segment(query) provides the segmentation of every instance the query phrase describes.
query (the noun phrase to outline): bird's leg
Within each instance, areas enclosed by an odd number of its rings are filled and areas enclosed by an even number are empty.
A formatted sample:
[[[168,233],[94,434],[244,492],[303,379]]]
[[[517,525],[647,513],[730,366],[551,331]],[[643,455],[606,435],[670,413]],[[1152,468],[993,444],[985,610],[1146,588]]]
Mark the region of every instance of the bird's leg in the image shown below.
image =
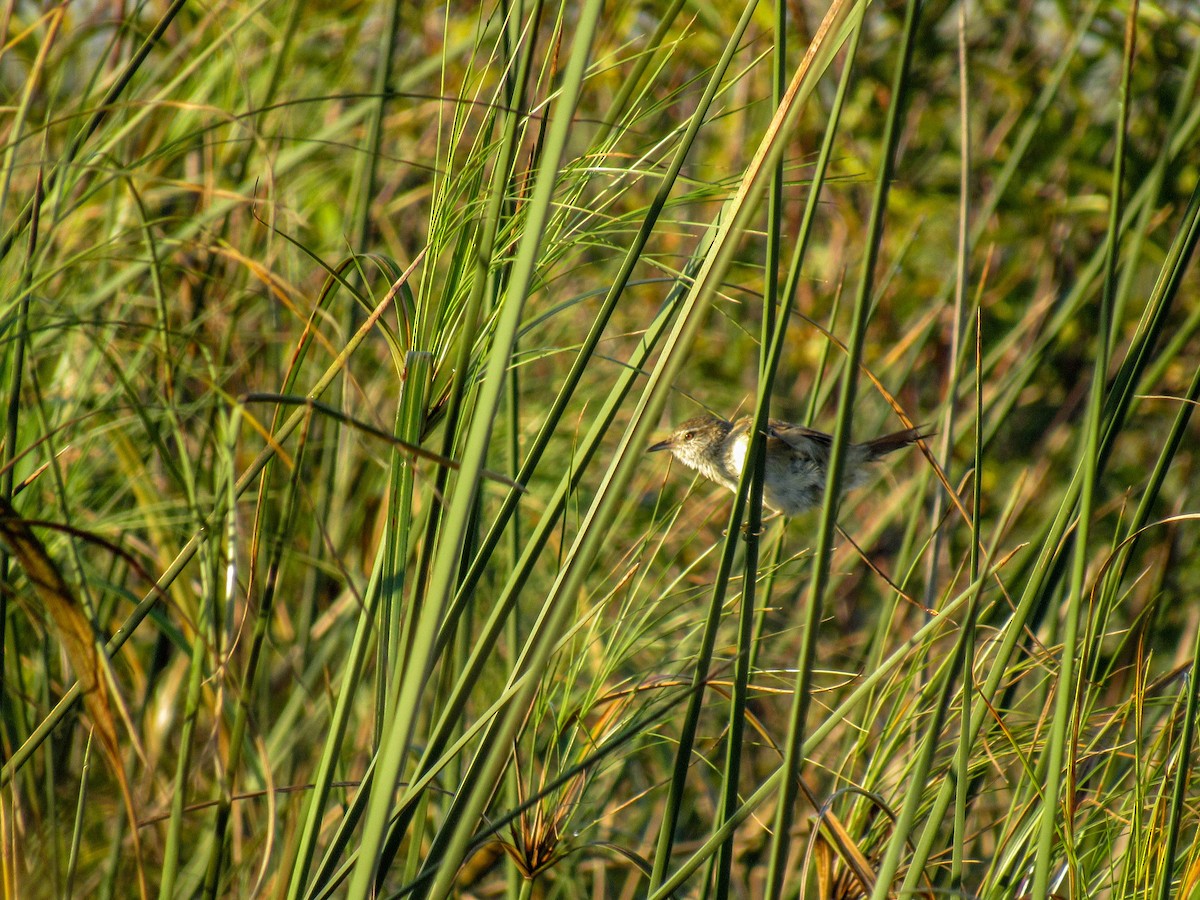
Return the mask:
[[[765,518],[760,520],[760,526],[757,531],[751,532],[747,521],[742,527],[742,535],[743,539],[749,541],[751,537],[760,537],[766,533],[768,524],[781,517],[783,513],[775,511]]]

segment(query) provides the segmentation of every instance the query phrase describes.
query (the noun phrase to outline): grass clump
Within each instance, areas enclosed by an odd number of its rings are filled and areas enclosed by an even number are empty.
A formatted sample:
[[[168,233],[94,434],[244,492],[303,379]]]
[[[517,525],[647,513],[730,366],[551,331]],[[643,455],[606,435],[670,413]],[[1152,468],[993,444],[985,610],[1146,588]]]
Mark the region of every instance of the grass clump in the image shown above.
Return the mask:
[[[1188,897],[1196,888],[1196,586],[1193,410],[1200,395],[1197,282],[1200,25],[1170,6],[946,5],[719,8],[707,4],[253,5],[13,8],[6,20],[0,246],[6,409],[0,506],[3,886],[9,895],[819,897]],[[779,417],[834,432],[834,469],[845,444],[920,421],[938,432],[919,451],[892,457],[872,483],[795,520],[762,522],[755,466],[734,497],[642,453],[669,424],[705,410]]]

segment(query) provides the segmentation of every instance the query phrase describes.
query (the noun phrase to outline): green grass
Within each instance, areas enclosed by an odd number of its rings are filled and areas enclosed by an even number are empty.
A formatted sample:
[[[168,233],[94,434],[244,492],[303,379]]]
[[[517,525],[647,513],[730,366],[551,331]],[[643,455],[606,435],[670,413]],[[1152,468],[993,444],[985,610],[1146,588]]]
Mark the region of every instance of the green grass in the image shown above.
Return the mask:
[[[7,12],[0,54],[0,313],[6,405],[0,496],[2,896],[537,897],[1190,897],[1200,895],[1200,789],[1192,778],[1198,697],[1196,405],[1200,398],[1200,284],[1191,262],[1200,233],[1200,23],[1185,5],[947,4],[722,5],[701,3],[253,4],[20,5]],[[938,431],[925,447],[890,458],[871,483],[794,520],[761,521],[757,476],[732,495],[642,451],[672,423],[703,410],[781,417],[834,432],[835,448],[919,421]]]

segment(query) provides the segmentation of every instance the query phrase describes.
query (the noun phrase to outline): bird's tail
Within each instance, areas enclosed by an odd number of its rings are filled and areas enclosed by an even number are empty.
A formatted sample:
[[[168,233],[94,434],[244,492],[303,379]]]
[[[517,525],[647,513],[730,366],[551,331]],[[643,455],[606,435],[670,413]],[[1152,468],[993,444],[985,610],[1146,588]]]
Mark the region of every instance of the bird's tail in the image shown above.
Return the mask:
[[[923,425],[888,434],[865,442],[861,445],[867,450],[867,456],[868,460],[874,460],[914,443],[919,440],[933,436],[937,432]]]

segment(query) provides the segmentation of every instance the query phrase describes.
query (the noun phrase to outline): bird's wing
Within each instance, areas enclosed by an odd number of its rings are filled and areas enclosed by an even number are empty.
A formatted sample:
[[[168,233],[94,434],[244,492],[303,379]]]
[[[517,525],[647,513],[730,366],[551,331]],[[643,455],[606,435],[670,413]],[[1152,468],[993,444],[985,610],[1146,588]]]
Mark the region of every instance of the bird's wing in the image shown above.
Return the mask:
[[[806,456],[822,459],[827,457],[832,441],[832,436],[820,431],[778,420],[770,420],[768,427],[768,451],[775,440],[795,451]]]

